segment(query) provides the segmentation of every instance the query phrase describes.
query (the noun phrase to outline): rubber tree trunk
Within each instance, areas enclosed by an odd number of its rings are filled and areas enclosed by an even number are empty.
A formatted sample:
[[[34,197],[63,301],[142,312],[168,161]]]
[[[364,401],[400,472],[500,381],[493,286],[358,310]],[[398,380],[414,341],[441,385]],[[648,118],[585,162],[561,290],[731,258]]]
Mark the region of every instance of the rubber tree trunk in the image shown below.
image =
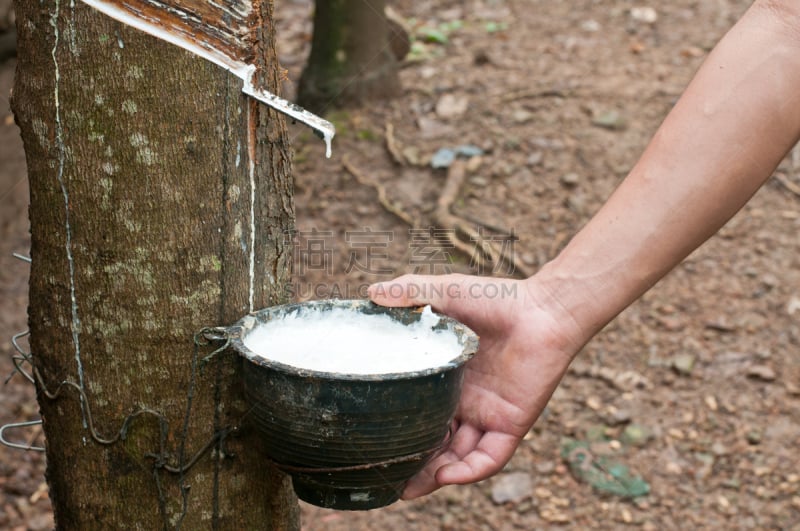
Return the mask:
[[[297,100],[300,105],[318,113],[324,113],[332,107],[340,107],[357,104],[363,101],[390,98],[399,94],[401,90],[398,78],[398,62],[392,50],[389,25],[385,13],[386,0],[317,0],[315,4],[313,37],[309,59],[299,81]]]
[[[32,259],[29,318],[34,364],[41,378],[37,390],[47,443],[47,477],[58,529],[297,529],[299,511],[288,479],[263,461],[257,435],[247,428],[247,406],[240,395],[239,362],[233,353],[222,354],[202,369],[195,365],[194,333],[205,326],[231,324],[251,310],[284,301],[290,254],[283,235],[294,226],[288,140],[283,119],[240,94],[241,82],[202,59],[115,22],[76,1],[52,0],[45,2],[17,1],[19,56],[13,106],[23,136],[30,178]],[[266,83],[274,89],[278,80],[273,34],[264,28],[258,52]],[[270,22],[272,5],[265,1],[260,15]]]

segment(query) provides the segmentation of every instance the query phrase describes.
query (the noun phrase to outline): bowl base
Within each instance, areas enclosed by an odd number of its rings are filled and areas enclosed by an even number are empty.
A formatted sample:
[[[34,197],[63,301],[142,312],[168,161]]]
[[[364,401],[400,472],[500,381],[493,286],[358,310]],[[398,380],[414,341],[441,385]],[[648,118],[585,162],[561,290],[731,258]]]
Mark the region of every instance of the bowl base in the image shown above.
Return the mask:
[[[404,484],[356,488],[337,488],[304,481],[293,477],[293,486],[298,498],[306,502],[319,507],[340,510],[368,510],[387,506],[399,500]]]

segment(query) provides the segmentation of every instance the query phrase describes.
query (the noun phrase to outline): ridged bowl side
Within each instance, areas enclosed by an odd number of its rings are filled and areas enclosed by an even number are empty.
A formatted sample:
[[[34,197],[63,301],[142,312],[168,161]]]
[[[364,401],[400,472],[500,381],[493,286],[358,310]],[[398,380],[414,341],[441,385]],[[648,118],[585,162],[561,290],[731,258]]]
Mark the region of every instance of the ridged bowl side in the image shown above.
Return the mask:
[[[342,509],[368,509],[389,504],[398,498],[406,481],[419,471],[445,441],[459,399],[463,377],[464,363],[477,351],[478,337],[466,327],[444,316],[436,326],[456,334],[463,347],[462,355],[449,364],[416,372],[375,375],[332,374],[298,369],[270,361],[255,355],[244,345],[243,338],[257,324],[297,311],[318,311],[341,306],[365,313],[385,313],[406,324],[419,319],[418,310],[408,308],[383,308],[366,301],[319,301],[265,309],[243,319],[232,335],[232,345],[244,358],[243,374],[245,391],[251,410],[248,416],[263,435],[264,451],[274,463],[291,474],[296,491],[302,499],[321,506]],[[375,355],[380,355],[380,345],[375,345]]]

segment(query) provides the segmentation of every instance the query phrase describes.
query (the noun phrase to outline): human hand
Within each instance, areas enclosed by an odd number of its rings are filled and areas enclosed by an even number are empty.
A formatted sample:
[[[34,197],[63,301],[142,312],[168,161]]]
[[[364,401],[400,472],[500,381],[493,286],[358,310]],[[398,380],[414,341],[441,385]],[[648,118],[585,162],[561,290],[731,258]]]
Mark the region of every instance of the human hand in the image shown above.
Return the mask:
[[[459,320],[474,330],[480,337],[479,352],[466,364],[461,398],[455,415],[453,436],[447,448],[408,482],[403,494],[403,499],[412,499],[429,493],[445,485],[472,483],[492,476],[503,468],[540,414],[565,372],[574,355],[585,342],[576,325],[532,279],[524,281],[457,275],[429,276],[406,275],[392,281],[372,285],[369,290],[370,298],[378,304],[397,307],[430,304],[435,310]]]

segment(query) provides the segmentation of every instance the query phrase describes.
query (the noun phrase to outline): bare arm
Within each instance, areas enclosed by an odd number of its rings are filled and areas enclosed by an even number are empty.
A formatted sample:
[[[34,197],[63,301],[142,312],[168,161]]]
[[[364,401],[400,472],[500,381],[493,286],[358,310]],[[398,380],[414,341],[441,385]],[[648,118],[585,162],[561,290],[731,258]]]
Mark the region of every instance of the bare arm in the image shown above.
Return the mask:
[[[556,258],[525,282],[453,275],[438,277],[405,276],[393,281],[396,286],[375,285],[369,295],[378,303],[394,306],[428,304],[470,325],[481,337],[480,352],[467,364],[461,401],[456,416],[456,430],[447,451],[428,464],[406,487],[405,497],[420,496],[447,484],[479,481],[501,470],[539,415],[577,352],[595,333],[654,284],[733,216],[764,182],[800,137],[800,0],[757,0],[734,28],[718,44],[660,128],[638,163],[604,206]],[[472,297],[484,284],[504,284],[507,300]]]
[[[585,228],[580,231],[560,255],[531,280],[544,288],[565,308],[583,330],[586,340],[714,233],[749,200],[800,137],[800,1],[757,1],[710,55],[627,178]]]

